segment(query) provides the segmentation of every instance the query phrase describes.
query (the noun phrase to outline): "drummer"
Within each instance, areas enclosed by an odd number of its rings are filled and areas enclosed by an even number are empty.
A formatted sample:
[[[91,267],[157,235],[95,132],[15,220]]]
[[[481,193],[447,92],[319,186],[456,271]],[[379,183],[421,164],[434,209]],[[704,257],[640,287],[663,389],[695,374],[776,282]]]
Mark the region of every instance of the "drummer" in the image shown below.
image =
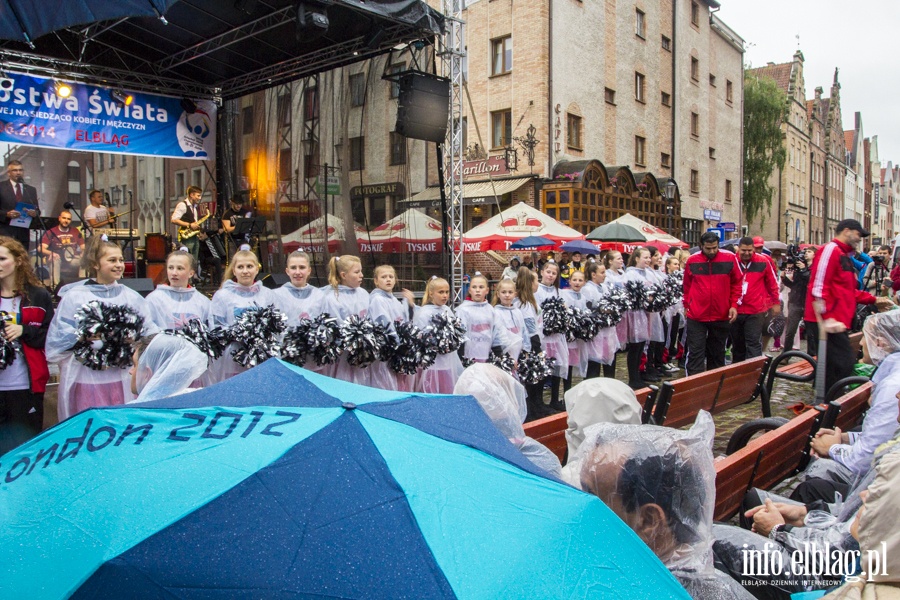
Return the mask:
[[[80,259],[85,243],[80,231],[76,228],[71,226],[72,218],[71,211],[64,210],[59,214],[58,225],[46,231],[42,238],[39,251],[50,263],[49,271],[52,289],[56,289],[58,285],[75,281],[80,278],[79,267]]]

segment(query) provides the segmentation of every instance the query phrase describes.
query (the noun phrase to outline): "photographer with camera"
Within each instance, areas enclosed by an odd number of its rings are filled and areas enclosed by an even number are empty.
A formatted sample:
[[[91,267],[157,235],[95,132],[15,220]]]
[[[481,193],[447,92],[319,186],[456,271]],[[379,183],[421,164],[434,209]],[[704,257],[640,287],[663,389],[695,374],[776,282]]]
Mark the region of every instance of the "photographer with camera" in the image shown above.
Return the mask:
[[[815,247],[809,247],[800,252],[796,245],[790,245],[785,258],[785,268],[781,280],[784,286],[790,290],[788,300],[788,307],[783,348],[783,353],[794,349],[794,340],[805,310],[805,303],[810,275],[809,267],[815,258],[816,251]]]

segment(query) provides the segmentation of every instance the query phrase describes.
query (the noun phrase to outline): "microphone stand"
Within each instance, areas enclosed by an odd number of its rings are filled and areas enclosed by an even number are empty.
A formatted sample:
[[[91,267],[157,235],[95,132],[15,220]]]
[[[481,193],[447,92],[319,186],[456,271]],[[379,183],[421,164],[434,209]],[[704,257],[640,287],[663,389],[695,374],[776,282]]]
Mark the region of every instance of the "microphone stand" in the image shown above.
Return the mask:
[[[85,240],[93,235],[93,229],[77,210],[72,202],[67,202],[64,204],[64,208],[73,212],[78,219],[82,222],[82,228],[85,234],[84,236]]]

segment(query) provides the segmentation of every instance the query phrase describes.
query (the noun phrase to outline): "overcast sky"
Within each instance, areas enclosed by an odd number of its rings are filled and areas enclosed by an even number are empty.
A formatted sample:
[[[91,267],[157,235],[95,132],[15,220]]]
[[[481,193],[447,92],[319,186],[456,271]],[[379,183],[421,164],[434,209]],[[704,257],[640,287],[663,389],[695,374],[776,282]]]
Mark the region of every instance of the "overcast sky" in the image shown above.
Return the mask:
[[[748,42],[744,63],[753,67],[764,66],[767,62],[782,63],[790,61],[799,44],[804,56],[805,91],[808,99],[814,96],[815,87],[821,86],[828,97],[835,67],[839,68],[839,79],[844,131],[854,129],[854,112],[862,112],[864,137],[878,136],[879,156],[884,166],[889,159],[896,164],[900,159],[900,111],[897,106],[900,95],[900,75],[895,67],[900,30],[900,5],[894,0],[857,0],[853,2],[834,0],[720,0],[721,8],[717,15]]]

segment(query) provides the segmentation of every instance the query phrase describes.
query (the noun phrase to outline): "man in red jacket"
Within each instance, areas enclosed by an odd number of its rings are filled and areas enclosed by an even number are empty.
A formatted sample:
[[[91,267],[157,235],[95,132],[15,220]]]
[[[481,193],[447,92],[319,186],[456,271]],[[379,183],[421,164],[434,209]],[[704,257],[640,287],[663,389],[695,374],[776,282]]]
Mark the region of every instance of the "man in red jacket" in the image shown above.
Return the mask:
[[[719,240],[715,233],[707,232],[700,237],[701,251],[688,258],[685,265],[683,289],[686,320],[686,343],[687,347],[686,372],[689,376],[725,365],[725,346],[731,324],[738,317],[737,302],[740,296],[742,279],[735,255],[718,247]]]
[[[744,237],[739,240],[738,253],[738,263],[741,275],[741,294],[737,304],[738,315],[731,327],[732,355],[734,363],[762,355],[762,343],[763,329],[767,312],[771,309],[776,315],[780,310],[780,300],[777,279],[771,259],[755,251],[753,238]]]
[[[818,354],[818,313],[827,332],[826,390],[839,380],[853,374],[853,365],[858,361],[851,349],[848,333],[854,318],[857,304],[878,304],[880,310],[891,306],[891,301],[885,297],[877,299],[869,293],[858,289],[858,274],[850,258],[862,238],[869,236],[869,232],[856,220],[846,219],[837,224],[834,239],[823,247],[813,262],[807,295],[804,318],[806,324],[807,350],[810,355]]]

